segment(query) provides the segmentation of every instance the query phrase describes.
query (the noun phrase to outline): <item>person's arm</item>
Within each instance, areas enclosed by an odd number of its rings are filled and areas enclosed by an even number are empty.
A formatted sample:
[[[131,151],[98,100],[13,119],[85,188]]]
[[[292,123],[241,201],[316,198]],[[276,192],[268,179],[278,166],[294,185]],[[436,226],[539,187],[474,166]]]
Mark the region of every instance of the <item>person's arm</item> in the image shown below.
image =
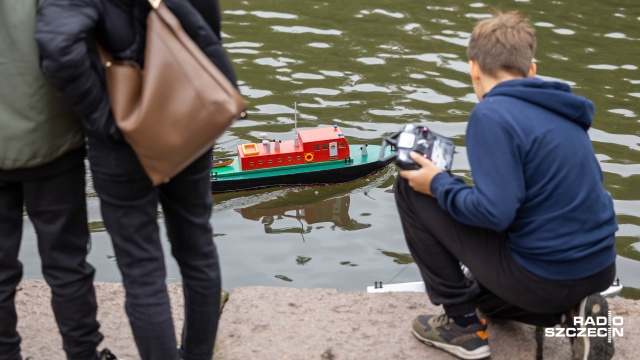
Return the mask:
[[[91,33],[99,20],[99,9],[96,1],[88,0],[49,0],[44,2],[39,11],[35,38],[38,44],[42,60],[42,69],[44,74],[49,81],[71,107],[90,124],[97,126],[106,122],[104,117],[110,115],[108,96],[101,78],[93,67],[92,58],[89,54],[90,50]]]
[[[189,0],[194,7],[201,15],[206,23],[208,24],[219,39],[221,39],[221,12],[218,0]]]
[[[229,80],[237,89],[237,78],[232,64],[223,47],[220,37],[214,32],[214,28],[205,21],[205,17],[198,11],[203,11],[208,13],[214,8],[203,6],[199,8],[191,4],[201,4],[206,0],[193,0],[189,1],[179,0],[166,0],[165,3],[178,19],[185,31],[194,41],[208,57]],[[216,22],[219,33],[219,17]],[[208,14],[207,17],[212,18]]]
[[[481,110],[472,112],[467,131],[466,142],[473,178],[475,185],[471,186],[465,184],[459,179],[455,179],[444,173],[436,175],[431,182],[430,188],[440,205],[444,209],[459,221],[470,225],[502,231],[508,228],[515,218],[517,211],[525,197],[525,183],[520,142],[514,132],[504,123],[495,120]]]

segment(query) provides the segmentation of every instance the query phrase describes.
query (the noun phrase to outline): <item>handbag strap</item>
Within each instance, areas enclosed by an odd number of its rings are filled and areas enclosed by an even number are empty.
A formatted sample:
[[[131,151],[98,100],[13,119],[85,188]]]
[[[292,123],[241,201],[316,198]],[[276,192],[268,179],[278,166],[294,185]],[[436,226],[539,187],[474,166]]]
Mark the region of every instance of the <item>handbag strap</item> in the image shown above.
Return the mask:
[[[160,5],[162,2],[162,0],[148,0],[153,9],[157,9]]]

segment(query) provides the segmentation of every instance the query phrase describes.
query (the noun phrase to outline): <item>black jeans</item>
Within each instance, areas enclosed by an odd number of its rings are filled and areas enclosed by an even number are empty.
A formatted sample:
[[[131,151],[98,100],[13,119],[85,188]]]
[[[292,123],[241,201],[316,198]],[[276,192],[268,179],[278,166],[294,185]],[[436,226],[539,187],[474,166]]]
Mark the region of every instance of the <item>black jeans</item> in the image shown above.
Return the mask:
[[[507,243],[506,233],[465,225],[458,222],[440,207],[435,198],[415,192],[404,178],[397,177],[395,187],[396,201],[408,247],[421,272],[430,300],[437,305],[442,304],[448,316],[457,316],[473,312],[477,308],[489,316],[510,319],[537,326],[552,326],[559,323],[562,314],[580,302],[585,296],[607,289],[615,278],[615,263],[597,274],[576,280],[560,281],[541,278],[522,268],[512,256]],[[468,267],[476,280],[467,279],[461,271],[460,262]]]
[[[36,231],[43,275],[52,292],[52,308],[62,337],[64,349],[68,359],[95,359],[96,348],[103,338],[99,331],[99,325],[96,319],[96,301],[93,283],[95,269],[86,260],[89,239],[85,195],[85,167],[81,157],[74,168],[46,177],[20,181],[0,181],[0,360],[20,359],[20,336],[16,330],[17,318],[14,300],[17,286],[22,277],[22,265],[18,258],[23,226],[23,203]]]
[[[209,174],[211,167],[211,153],[207,152],[197,159],[169,182],[155,188],[144,172],[132,149],[126,143],[90,138],[88,142],[88,156],[90,161],[94,186],[99,196],[104,224],[112,239],[118,266],[121,272],[126,293],[125,307],[139,352],[142,359],[178,359],[178,352],[166,284],[166,272],[158,222],[158,204],[162,204],[162,212],[173,255],[179,266],[182,276],[185,305],[185,322],[182,333],[182,345],[183,359],[211,359],[217,330],[220,311],[221,281],[217,250],[213,240],[211,223],[212,201]]]

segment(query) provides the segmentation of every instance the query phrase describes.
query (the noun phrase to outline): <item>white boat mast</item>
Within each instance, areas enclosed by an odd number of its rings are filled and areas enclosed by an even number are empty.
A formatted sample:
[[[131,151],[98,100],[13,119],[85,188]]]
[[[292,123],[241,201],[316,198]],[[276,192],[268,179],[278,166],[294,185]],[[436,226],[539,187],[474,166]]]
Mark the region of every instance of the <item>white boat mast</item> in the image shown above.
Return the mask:
[[[294,147],[300,147],[299,142],[297,128],[297,102],[294,102]]]

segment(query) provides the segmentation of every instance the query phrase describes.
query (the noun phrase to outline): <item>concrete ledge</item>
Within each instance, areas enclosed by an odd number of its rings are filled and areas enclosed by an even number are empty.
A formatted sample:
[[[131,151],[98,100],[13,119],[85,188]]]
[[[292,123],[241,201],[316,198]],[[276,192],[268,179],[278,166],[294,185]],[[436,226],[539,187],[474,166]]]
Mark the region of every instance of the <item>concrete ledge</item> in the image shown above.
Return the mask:
[[[454,359],[442,351],[425,346],[414,338],[410,331],[411,321],[415,316],[425,313],[441,313],[441,309],[431,304],[424,293],[389,293],[371,294],[364,292],[350,292],[331,289],[300,289],[281,287],[242,287],[232,291],[222,313],[215,358],[220,360],[275,359]],[[19,317],[19,330],[23,339],[23,357],[32,356],[34,360],[64,358],[60,340],[50,307],[50,290],[43,281],[29,280],[21,283],[17,298]],[[102,345],[108,347],[123,360],[139,359],[124,310],[124,290],[120,283],[95,283],[99,306],[99,318],[105,339]],[[534,327],[510,321],[489,321],[492,359],[534,359],[536,348]],[[640,301],[610,298],[609,303],[614,316],[622,316],[624,320],[624,337],[615,338],[616,352],[614,359],[637,359],[640,349]],[[570,359],[570,346],[567,339],[544,338],[544,359]],[[181,286],[172,283],[169,287],[176,329],[180,329],[183,323]]]
[[[424,293],[387,293],[371,294],[364,292],[345,292],[332,289],[304,289],[265,287],[246,287],[233,290],[223,312],[218,338],[217,359],[430,359],[454,359],[454,357],[434,348],[427,347],[413,337],[410,328],[413,317],[425,313],[441,313],[442,309],[431,304]],[[489,329],[492,359],[536,359],[535,327],[509,321],[489,321]],[[636,359],[640,351],[639,337],[640,302],[613,298],[608,302],[614,315],[624,317],[624,337],[615,339],[616,359]],[[567,338],[544,338],[543,359],[570,359],[572,352]]]

